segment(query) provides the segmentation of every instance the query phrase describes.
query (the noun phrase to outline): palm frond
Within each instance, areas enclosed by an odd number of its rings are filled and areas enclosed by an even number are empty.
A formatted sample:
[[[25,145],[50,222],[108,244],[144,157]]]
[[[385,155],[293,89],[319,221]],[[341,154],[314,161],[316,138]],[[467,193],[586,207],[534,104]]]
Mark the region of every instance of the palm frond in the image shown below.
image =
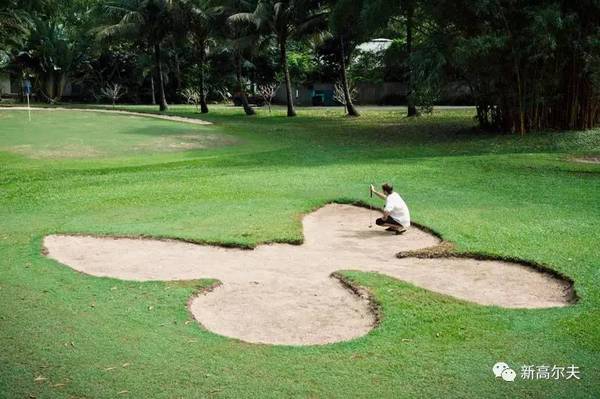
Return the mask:
[[[227,21],[231,24],[255,24],[258,28],[258,22],[253,13],[249,13],[245,12],[243,13],[237,13],[232,15],[228,17]]]
[[[293,37],[299,37],[313,34],[326,29],[328,12],[318,12],[307,17],[307,18],[295,25],[293,32]]]

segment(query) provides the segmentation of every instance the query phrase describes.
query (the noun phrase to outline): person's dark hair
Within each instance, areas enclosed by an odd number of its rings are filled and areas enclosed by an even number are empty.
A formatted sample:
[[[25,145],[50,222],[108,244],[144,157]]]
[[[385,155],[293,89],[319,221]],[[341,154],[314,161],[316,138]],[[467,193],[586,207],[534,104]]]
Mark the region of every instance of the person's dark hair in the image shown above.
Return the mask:
[[[386,183],[382,185],[382,190],[387,194],[391,194],[393,191],[393,186],[387,183]]]

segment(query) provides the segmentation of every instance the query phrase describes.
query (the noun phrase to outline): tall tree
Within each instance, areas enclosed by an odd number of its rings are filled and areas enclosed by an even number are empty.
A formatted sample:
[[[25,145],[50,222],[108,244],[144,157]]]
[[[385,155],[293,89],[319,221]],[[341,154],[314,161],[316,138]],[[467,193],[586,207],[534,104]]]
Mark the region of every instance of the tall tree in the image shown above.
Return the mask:
[[[168,105],[166,100],[161,47],[167,36],[171,34],[173,29],[172,21],[174,5],[173,0],[118,0],[102,6],[108,17],[115,20],[115,22],[102,26],[96,30],[99,38],[117,37],[126,38],[144,43],[154,53],[155,70],[158,83],[160,112],[168,110]]]
[[[70,37],[64,25],[49,18],[38,17],[33,18],[33,25],[27,42],[17,59],[20,64],[34,73],[36,89],[50,102],[56,102],[62,97],[64,89],[70,75],[86,53],[85,42],[81,38],[76,40]]]
[[[350,116],[360,116],[360,114],[353,104],[352,97],[349,88],[347,73],[347,66],[352,59],[352,54],[357,45],[362,41],[367,40],[369,30],[365,28],[365,24],[359,22],[361,13],[363,9],[365,0],[330,0],[331,12],[329,18],[329,23],[331,31],[336,41],[340,68],[340,81],[342,86],[347,114]]]
[[[29,25],[27,39],[20,45],[14,59],[16,69],[33,78],[35,91],[49,101],[54,102],[60,100],[67,83],[73,76],[78,69],[86,64],[93,52],[92,45],[93,40],[88,32],[94,22],[88,13],[94,6],[95,0],[64,1],[60,0],[46,0],[42,1],[20,1],[17,15],[28,15]]]
[[[363,15],[366,21],[370,26],[372,30],[379,29],[393,19],[400,17],[405,29],[406,50],[407,58],[406,62],[407,106],[407,116],[411,117],[418,115],[415,98],[415,85],[414,72],[412,64],[412,59],[415,47],[415,32],[417,23],[416,12],[419,7],[422,0],[373,0],[364,2],[364,6]]]
[[[265,0],[259,0],[255,10],[251,13],[240,13],[232,15],[230,19],[234,21],[247,21],[254,22],[260,31],[273,33],[277,39],[280,55],[280,62],[284,77],[287,101],[287,115],[291,117],[296,116],[293,100],[293,96],[288,61],[287,47],[289,39],[298,39],[306,35],[316,32],[324,27],[326,19],[326,11],[322,9],[322,2],[315,0],[289,0],[285,1]]]
[[[446,55],[450,64],[470,83],[477,106],[477,118],[483,127],[523,134],[528,131],[550,129],[590,129],[600,124],[600,24],[600,2],[591,0],[575,1],[566,0],[527,2],[476,0],[431,0],[431,12],[444,38]]]
[[[136,68],[138,73],[140,85],[143,86],[144,81],[147,79],[150,81],[150,91],[151,101],[152,105],[156,105],[156,100],[154,80],[153,72],[154,68],[154,61],[152,55],[141,51],[136,54]]]
[[[256,7],[256,1],[250,0],[216,0],[219,19],[216,25],[220,27],[220,34],[223,46],[222,51],[229,54],[229,58],[233,60],[233,67],[235,79],[235,91],[234,95],[238,97],[241,103],[245,113],[249,116],[255,115],[255,110],[250,106],[246,91],[246,82],[244,76],[244,64],[257,50],[261,48],[261,37],[255,25],[244,19],[238,18],[232,18],[232,16],[241,13],[248,13]]]
[[[199,80],[200,107],[201,113],[208,113],[209,111],[206,99],[205,79],[206,63],[206,58],[210,36],[214,22],[214,15],[215,11],[210,8],[208,0],[183,0],[178,4],[176,15],[177,24],[176,24],[179,35],[184,36],[190,41],[193,49],[194,57],[198,64]]]
[[[19,48],[23,43],[29,32],[31,25],[31,19],[29,14],[24,10],[18,7],[18,1],[14,0],[5,0],[0,6],[0,66],[8,61],[10,57],[10,53],[13,48]]]

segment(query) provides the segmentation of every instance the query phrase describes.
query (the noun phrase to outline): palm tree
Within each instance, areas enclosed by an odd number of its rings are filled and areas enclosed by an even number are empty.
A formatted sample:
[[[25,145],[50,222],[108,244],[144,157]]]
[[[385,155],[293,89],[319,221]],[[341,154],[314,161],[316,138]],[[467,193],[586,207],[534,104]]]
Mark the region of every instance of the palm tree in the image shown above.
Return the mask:
[[[365,25],[359,22],[365,0],[330,0],[331,12],[329,16],[329,23],[330,29],[335,39],[340,66],[340,80],[342,87],[345,102],[345,106],[348,116],[360,116],[360,114],[354,106],[349,88],[347,74],[347,65],[352,58],[352,53],[357,45],[362,41],[368,39],[368,30],[365,29]]]
[[[154,62],[153,58],[151,54],[147,54],[143,51],[139,51],[136,58],[136,65],[141,77],[139,84],[143,86],[145,80],[149,78],[150,82],[151,92],[151,99],[152,105],[156,105],[155,87],[154,82],[153,72],[154,66]]]
[[[296,116],[293,101],[291,82],[288,63],[287,50],[288,39],[297,39],[305,35],[317,32],[324,27],[326,14],[321,5],[322,1],[310,0],[289,0],[285,1],[267,0],[259,0],[255,9],[252,13],[240,13],[232,15],[229,20],[240,21],[247,21],[255,23],[259,30],[272,33],[276,36],[280,53],[280,61],[284,76],[287,99],[287,116]]]
[[[243,77],[243,67],[244,55],[249,53],[259,38],[255,31],[249,30],[244,26],[234,22],[230,21],[228,25],[230,29],[227,36],[227,48],[230,49],[233,54],[236,81],[237,85],[236,90],[241,101],[245,113],[250,116],[256,113],[249,104],[246,92],[246,84]]]
[[[64,25],[49,18],[33,17],[31,29],[26,43],[21,47],[22,51],[15,57],[15,62],[23,69],[31,71],[35,77],[35,85],[40,94],[52,103],[60,100],[67,82],[70,75],[88,51],[85,37],[81,37],[76,40],[70,38]]]
[[[154,60],[159,92],[159,111],[168,111],[168,105],[166,100],[162,61],[161,45],[173,29],[172,20],[174,5],[173,0],[117,0],[102,6],[108,17],[116,19],[115,23],[103,26],[96,30],[98,38],[122,37],[140,41],[146,45],[154,54]]]
[[[178,35],[186,38],[192,44],[199,68],[200,77],[199,81],[200,105],[201,113],[207,113],[209,112],[206,100],[205,80],[206,58],[208,49],[208,45],[213,28],[215,14],[215,10],[211,9],[207,0],[182,0],[179,4],[175,16]]]
[[[18,1],[14,0],[6,0],[0,7],[0,65],[9,59],[9,54],[13,48],[18,48],[23,42],[28,33],[31,26],[31,20],[29,15],[23,10],[18,7]]]
[[[386,25],[388,22],[398,16],[402,18],[405,29],[406,35],[407,71],[407,93],[408,117],[418,116],[418,113],[415,102],[415,85],[414,74],[411,61],[414,51],[414,43],[415,23],[417,19],[415,14],[419,9],[421,3],[417,0],[372,0],[364,2],[363,19],[367,21],[373,28],[379,28]]]
[[[252,57],[264,44],[255,26],[251,24],[246,20],[231,17],[242,10],[247,13],[256,7],[256,0],[215,0],[215,4],[218,4],[217,10],[219,18],[216,25],[221,28],[219,34],[224,44],[221,49],[223,53],[228,53],[234,62],[234,66],[236,86],[235,91],[241,102],[246,115],[250,116],[255,115],[255,111],[249,104],[246,92],[246,85],[243,76],[243,71],[244,61]]]

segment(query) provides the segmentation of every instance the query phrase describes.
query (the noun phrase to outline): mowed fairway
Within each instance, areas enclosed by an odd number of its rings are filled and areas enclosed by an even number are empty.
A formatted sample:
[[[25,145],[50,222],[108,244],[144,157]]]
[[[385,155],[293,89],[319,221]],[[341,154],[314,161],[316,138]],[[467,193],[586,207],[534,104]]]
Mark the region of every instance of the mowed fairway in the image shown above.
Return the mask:
[[[595,398],[600,394],[600,165],[570,161],[576,155],[600,154],[600,131],[491,136],[475,130],[472,110],[443,110],[416,120],[405,119],[403,110],[366,110],[360,119],[344,118],[341,109],[299,110],[298,118],[286,118],[282,109],[248,118],[237,108],[217,107],[201,117],[214,125],[198,126],[139,117],[68,111],[35,111],[29,124],[26,112],[0,110],[0,398],[90,398],[311,397],[462,398],[466,397]],[[573,280],[579,303],[563,308],[519,310],[475,305],[375,274],[347,271],[346,277],[370,289],[382,308],[382,323],[367,335],[351,341],[322,346],[292,347],[249,344],[219,336],[199,327],[186,308],[191,294],[215,281],[141,283],[86,276],[41,255],[43,237],[54,232],[178,238],[196,242],[248,246],[269,242],[301,243],[301,215],[329,202],[368,201],[368,184],[391,181],[409,205],[414,220],[438,232],[462,251],[521,259],[545,265]],[[579,366],[581,379],[495,381],[491,367],[502,360],[520,372],[521,365]],[[191,107],[172,107],[172,115],[199,117]]]

